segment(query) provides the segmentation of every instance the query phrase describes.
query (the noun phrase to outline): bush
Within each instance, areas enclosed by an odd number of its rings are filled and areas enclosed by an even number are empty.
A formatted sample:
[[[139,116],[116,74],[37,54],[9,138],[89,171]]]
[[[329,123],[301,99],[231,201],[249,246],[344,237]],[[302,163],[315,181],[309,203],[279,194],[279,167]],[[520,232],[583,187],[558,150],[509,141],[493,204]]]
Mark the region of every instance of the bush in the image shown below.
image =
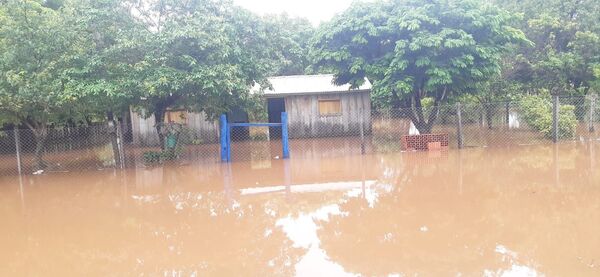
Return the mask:
[[[548,138],[552,138],[553,133],[552,130],[553,121],[552,116],[552,103],[548,98],[539,96],[524,96],[519,104],[521,115],[524,121],[532,128],[542,133]],[[559,112],[559,120],[558,124],[559,134],[558,134],[561,139],[574,137],[576,131],[577,121],[575,114],[575,107],[572,105],[561,105]]]
[[[179,155],[182,151],[181,147],[180,148],[174,149],[159,151],[148,151],[143,153],[143,158],[144,164],[149,165],[154,165],[159,164],[165,161],[167,161],[176,160],[179,156]]]
[[[162,154],[161,152],[153,151],[143,152],[143,158],[144,164],[148,165],[157,164],[161,162],[161,158]]]

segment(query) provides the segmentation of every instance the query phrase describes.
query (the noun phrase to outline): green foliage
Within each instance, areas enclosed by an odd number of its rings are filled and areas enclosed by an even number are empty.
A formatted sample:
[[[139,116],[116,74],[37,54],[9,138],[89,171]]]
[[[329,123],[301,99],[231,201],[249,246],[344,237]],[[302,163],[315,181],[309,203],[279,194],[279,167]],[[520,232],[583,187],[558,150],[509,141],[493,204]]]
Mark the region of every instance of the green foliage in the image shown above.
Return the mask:
[[[160,164],[166,161],[170,161],[175,160],[179,157],[181,150],[179,147],[178,149],[172,150],[171,149],[159,151],[148,151],[143,153],[143,160],[145,165],[155,165]]]
[[[427,123],[420,105],[421,98],[432,97],[436,106],[452,93],[459,93],[472,85],[483,81],[500,73],[500,63],[502,56],[513,43],[528,43],[522,31],[512,27],[509,22],[515,18],[511,14],[496,7],[475,1],[463,0],[452,1],[440,0],[425,1],[415,0],[406,1],[381,1],[365,3],[358,2],[319,29],[313,43],[312,57],[317,67],[331,69],[336,75],[336,83],[341,84],[349,83],[354,87],[361,85],[366,77],[373,85],[373,102],[378,106],[407,107],[415,107],[415,113],[411,113],[411,118],[423,134],[429,132],[437,111],[433,108]]]
[[[275,64],[269,72],[270,76],[291,75],[299,75],[307,73],[307,69],[311,63],[308,58],[309,42],[314,33],[314,28],[308,20],[303,18],[294,18],[284,15],[270,15],[264,17],[265,24],[270,37],[269,41],[272,45],[271,47],[276,50],[274,53],[280,56],[275,59]]]
[[[133,66],[129,61],[135,61],[139,54],[127,46],[130,38],[138,26],[126,8],[120,0],[80,0],[67,3],[62,15],[71,22],[82,42],[83,51],[78,57],[78,61],[66,72],[64,90],[70,98],[78,100],[81,112],[87,115],[96,114],[104,120],[108,113],[119,115],[128,111],[130,105],[135,103],[141,89],[133,70]]]
[[[39,1],[19,0],[10,0],[0,6],[0,112],[6,121],[21,122],[33,129],[42,129],[52,122],[60,122],[72,118],[76,99],[65,95],[63,77],[76,60],[82,51],[81,42],[75,30],[58,11],[42,6]]]
[[[131,44],[140,55],[139,59],[135,60],[133,66],[137,80],[142,86],[143,93],[139,104],[146,110],[148,115],[154,114],[158,122],[162,122],[162,116],[167,107],[178,107],[197,112],[204,111],[211,119],[235,106],[243,106],[250,100],[249,89],[256,83],[265,83],[265,76],[272,66],[275,51],[271,51],[266,27],[257,17],[244,10],[233,6],[228,2],[202,1],[186,2],[175,1],[166,3],[162,1],[150,1],[152,4],[134,7],[143,15],[151,15],[142,18],[144,24],[131,39]]]
[[[591,87],[593,91],[593,93],[597,95],[600,94],[600,64],[598,64],[593,66],[593,74],[594,78],[592,82],[591,83]]]
[[[520,114],[525,122],[534,129],[542,133],[548,138],[552,138],[553,134],[552,103],[547,97],[539,96],[525,96],[519,102]],[[577,125],[577,120],[574,111],[575,107],[571,105],[560,105],[559,114],[558,134],[561,139],[574,137]]]
[[[423,108],[431,108],[435,103],[435,99],[431,97],[428,97],[421,99],[421,104]]]
[[[600,63],[600,30],[598,23],[600,19],[600,10],[596,0],[579,0],[575,1],[549,0],[494,0],[497,4],[515,12],[523,14],[523,20],[518,23],[525,32],[529,39],[534,42],[535,47],[517,47],[506,57],[509,61],[504,70],[510,72],[508,78],[519,82],[532,93],[544,88],[560,94],[586,94],[594,81],[593,70],[596,64]]]
[[[162,152],[152,151],[148,151],[143,153],[143,158],[144,164],[149,165],[158,164],[162,162],[161,158],[162,156]]]
[[[2,0],[0,4],[0,123],[21,123],[34,130],[42,153],[45,130],[52,125],[69,124],[85,124],[119,118],[133,105],[160,122],[167,108],[175,108],[206,113],[211,120],[235,107],[247,110],[254,121],[266,121],[265,103],[259,94],[248,93],[254,85],[268,87],[266,76],[326,72],[336,73],[336,83],[359,86],[367,79],[374,85],[373,102],[378,107],[388,108],[411,107],[406,114],[423,134],[429,131],[439,112],[438,106],[445,102],[462,102],[467,110],[470,104],[485,103],[486,117],[491,120],[497,107],[492,104],[517,98],[522,94],[541,94],[542,90],[565,95],[599,94],[600,90],[600,7],[596,0],[495,0],[491,1],[475,0],[386,0],[355,3],[347,10],[315,30],[307,20],[283,15],[259,17],[227,1],[202,0],[188,1],[162,0],[135,1],[125,0]],[[547,133],[547,107],[530,99],[537,120],[529,118],[542,132]],[[570,122],[569,107],[563,105],[564,122]],[[579,104],[574,112],[581,119],[585,110]],[[202,143],[197,137],[191,136],[185,143]],[[568,124],[561,132],[568,136],[571,128]]]

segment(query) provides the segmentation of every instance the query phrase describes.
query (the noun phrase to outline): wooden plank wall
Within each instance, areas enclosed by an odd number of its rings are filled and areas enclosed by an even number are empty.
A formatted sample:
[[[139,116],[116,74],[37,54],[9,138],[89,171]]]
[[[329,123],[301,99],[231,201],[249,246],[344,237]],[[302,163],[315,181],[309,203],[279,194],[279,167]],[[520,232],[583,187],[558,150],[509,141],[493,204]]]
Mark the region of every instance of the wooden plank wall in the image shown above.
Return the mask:
[[[132,136],[134,145],[147,146],[158,146],[158,135],[154,126],[155,122],[153,115],[147,118],[145,118],[140,114],[132,110],[131,111]],[[197,139],[202,143],[214,143],[218,141],[219,135],[219,125],[217,121],[208,121],[203,113],[188,113],[186,115],[186,125]]]
[[[339,136],[360,135],[360,124],[362,124],[364,129],[365,134],[369,134],[371,130],[371,106],[369,92],[349,92],[342,93],[315,95],[307,95],[287,96],[285,99],[285,106],[288,113],[289,130],[290,138],[317,137]],[[340,99],[342,114],[333,116],[319,116],[318,103],[319,99]],[[360,115],[362,109],[362,116]]]

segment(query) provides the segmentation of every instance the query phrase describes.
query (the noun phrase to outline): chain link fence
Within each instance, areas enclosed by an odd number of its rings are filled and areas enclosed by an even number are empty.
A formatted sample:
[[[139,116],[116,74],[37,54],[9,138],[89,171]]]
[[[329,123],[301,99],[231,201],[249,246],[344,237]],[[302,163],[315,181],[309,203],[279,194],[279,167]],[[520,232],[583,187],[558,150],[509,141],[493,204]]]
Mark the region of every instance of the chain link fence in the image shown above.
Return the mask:
[[[330,116],[318,118],[309,126],[289,125],[289,147],[292,159],[314,159],[338,156],[434,149],[450,149],[474,147],[506,147],[566,141],[600,141],[600,105],[596,97],[583,97],[532,97],[513,102],[475,103],[464,104],[458,103],[432,107],[362,110],[353,118]],[[82,172],[92,170],[109,170],[136,167],[150,167],[164,164],[183,165],[221,162],[219,141],[202,139],[204,135],[184,126],[163,128],[163,147],[135,145],[132,140],[131,127],[124,125],[116,127],[105,124],[97,126],[75,127],[58,127],[45,130],[16,129],[0,131],[0,175],[31,174],[41,174],[53,172]],[[281,127],[267,126],[234,127],[231,131],[231,161],[250,161],[253,167],[269,167],[271,160],[283,158]]]

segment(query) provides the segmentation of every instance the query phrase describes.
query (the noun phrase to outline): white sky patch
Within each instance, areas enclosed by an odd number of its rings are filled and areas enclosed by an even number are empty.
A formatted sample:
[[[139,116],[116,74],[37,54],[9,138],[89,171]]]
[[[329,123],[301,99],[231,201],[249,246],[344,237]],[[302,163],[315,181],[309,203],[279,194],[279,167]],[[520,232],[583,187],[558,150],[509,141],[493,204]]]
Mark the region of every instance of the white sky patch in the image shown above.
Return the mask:
[[[342,266],[330,260],[324,250],[320,248],[320,241],[317,234],[318,227],[317,224],[318,221],[328,221],[331,215],[344,215],[337,204],[324,206],[313,212],[295,217],[288,216],[277,221],[276,226],[281,227],[289,239],[293,241],[295,247],[308,248],[307,252],[295,266],[296,272],[296,276],[354,276],[356,275],[345,272]]]
[[[290,185],[290,192],[293,193],[321,192],[328,191],[340,191],[349,190],[362,187],[363,183],[359,181],[352,182],[336,182],[328,183],[310,184],[306,184]],[[264,193],[277,192],[284,192],[287,186],[281,185],[280,186],[260,187],[256,187],[250,188],[240,189],[240,195],[248,195]],[[370,187],[376,184],[376,180],[366,180],[364,184],[366,187]]]
[[[483,271],[483,276],[490,277],[494,277],[498,276],[503,277],[521,277],[523,276],[528,277],[532,277],[543,276],[545,275],[536,271],[533,267],[526,265],[521,264],[518,262],[519,258],[517,253],[509,249],[505,245],[497,244],[494,251],[502,256],[502,261],[510,264],[509,268],[504,269],[492,270],[488,269]]]
[[[330,20],[335,14],[340,13],[349,7],[353,0],[268,0],[234,0],[234,3],[261,15],[286,13],[291,16],[307,18],[314,26],[318,26],[321,23]]]

